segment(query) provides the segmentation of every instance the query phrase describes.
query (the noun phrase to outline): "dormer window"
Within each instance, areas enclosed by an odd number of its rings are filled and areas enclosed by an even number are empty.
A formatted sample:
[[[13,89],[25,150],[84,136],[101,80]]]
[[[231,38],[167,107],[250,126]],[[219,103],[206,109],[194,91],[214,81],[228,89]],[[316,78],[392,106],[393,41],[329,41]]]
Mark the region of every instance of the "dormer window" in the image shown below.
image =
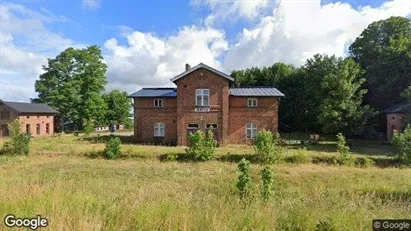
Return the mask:
[[[248,98],[247,103],[248,107],[257,107],[257,99],[255,98]]]
[[[196,89],[196,106],[209,106],[209,89]]]
[[[154,107],[158,108],[162,108],[163,106],[163,99],[154,99]]]

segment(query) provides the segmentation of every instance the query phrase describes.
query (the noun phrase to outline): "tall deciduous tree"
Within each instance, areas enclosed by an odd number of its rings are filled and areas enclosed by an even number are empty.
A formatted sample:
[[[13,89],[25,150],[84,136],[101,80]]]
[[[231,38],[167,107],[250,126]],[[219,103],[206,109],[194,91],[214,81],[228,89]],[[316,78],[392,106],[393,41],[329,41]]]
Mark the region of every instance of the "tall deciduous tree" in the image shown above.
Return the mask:
[[[338,59],[338,68],[324,76],[321,85],[322,90],[325,94],[319,106],[319,114],[318,119],[324,133],[335,133],[342,132],[345,134],[354,134],[358,135],[363,133],[369,119],[376,115],[368,105],[362,107],[363,97],[367,90],[360,88],[365,80],[365,79],[361,77],[363,72],[360,66],[351,57],[344,60]]]
[[[43,66],[44,72],[35,83],[35,90],[39,93],[39,97],[37,101],[46,103],[57,109],[63,122],[72,122],[81,130],[87,123],[98,123],[104,119],[106,111],[106,105],[101,96],[106,83],[106,79],[105,75],[107,67],[103,60],[100,48],[97,46],[90,46],[84,49],[79,49],[69,48],[59,54],[56,58],[48,59],[48,64]]]
[[[105,120],[109,123],[115,123],[119,124],[124,123],[129,119],[130,113],[131,103],[129,98],[127,92],[121,92],[118,90],[114,90],[109,93],[103,95],[104,100],[107,105],[108,109]]]
[[[349,48],[351,54],[361,65],[366,72],[365,75],[366,80],[365,87],[369,90],[365,98],[365,102],[379,110],[401,100],[399,94],[407,88],[411,83],[411,19],[400,17],[390,17],[390,18],[372,23],[368,26]]]

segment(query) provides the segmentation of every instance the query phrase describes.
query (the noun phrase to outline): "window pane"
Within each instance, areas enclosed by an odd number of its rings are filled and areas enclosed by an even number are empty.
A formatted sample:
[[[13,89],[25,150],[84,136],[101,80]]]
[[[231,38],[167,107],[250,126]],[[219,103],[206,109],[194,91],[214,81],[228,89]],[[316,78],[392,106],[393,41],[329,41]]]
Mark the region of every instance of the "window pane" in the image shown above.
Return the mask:
[[[203,101],[203,105],[201,106],[208,106],[209,105],[209,101],[208,96],[204,96]]]
[[[251,134],[252,136],[251,131],[250,129],[249,129],[245,130],[247,131],[247,138],[251,138]]]
[[[202,97],[199,95],[197,95],[196,105],[198,106],[202,106]]]

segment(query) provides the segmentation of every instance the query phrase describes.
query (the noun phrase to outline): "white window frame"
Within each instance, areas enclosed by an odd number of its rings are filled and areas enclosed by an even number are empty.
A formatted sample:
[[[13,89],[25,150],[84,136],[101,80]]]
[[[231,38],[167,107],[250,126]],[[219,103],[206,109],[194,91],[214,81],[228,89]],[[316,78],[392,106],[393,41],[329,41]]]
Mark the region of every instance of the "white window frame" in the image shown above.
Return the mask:
[[[154,137],[165,137],[165,123],[161,122],[156,122],[154,125]]]
[[[248,98],[247,101],[247,106],[250,107],[257,107],[257,98]],[[255,105],[254,103],[255,101]]]
[[[257,124],[255,123],[248,123],[247,122],[245,131],[246,135],[246,138],[249,139],[255,139],[257,135]],[[250,136],[248,136],[248,132],[250,131]]]
[[[164,105],[164,103],[163,99],[154,99],[153,104],[155,108],[162,108]],[[156,104],[157,102],[157,106]]]
[[[209,98],[210,92],[210,90],[208,89],[196,89],[195,99],[196,105],[197,106],[209,106],[210,102],[210,96]],[[207,104],[204,103],[206,97],[207,101]],[[200,96],[200,100],[199,98]]]

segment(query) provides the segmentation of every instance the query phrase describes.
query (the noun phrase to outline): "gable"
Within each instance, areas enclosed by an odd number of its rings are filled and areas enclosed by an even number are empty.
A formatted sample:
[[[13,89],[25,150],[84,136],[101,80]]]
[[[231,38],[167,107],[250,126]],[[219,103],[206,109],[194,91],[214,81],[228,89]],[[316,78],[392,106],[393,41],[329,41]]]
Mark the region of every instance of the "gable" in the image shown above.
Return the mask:
[[[177,81],[200,69],[202,69],[202,68],[214,73],[215,74],[222,78],[224,78],[232,82],[234,81],[234,78],[226,74],[211,67],[202,63],[201,63],[196,66],[191,68],[180,74],[171,79],[171,81],[175,83]]]

